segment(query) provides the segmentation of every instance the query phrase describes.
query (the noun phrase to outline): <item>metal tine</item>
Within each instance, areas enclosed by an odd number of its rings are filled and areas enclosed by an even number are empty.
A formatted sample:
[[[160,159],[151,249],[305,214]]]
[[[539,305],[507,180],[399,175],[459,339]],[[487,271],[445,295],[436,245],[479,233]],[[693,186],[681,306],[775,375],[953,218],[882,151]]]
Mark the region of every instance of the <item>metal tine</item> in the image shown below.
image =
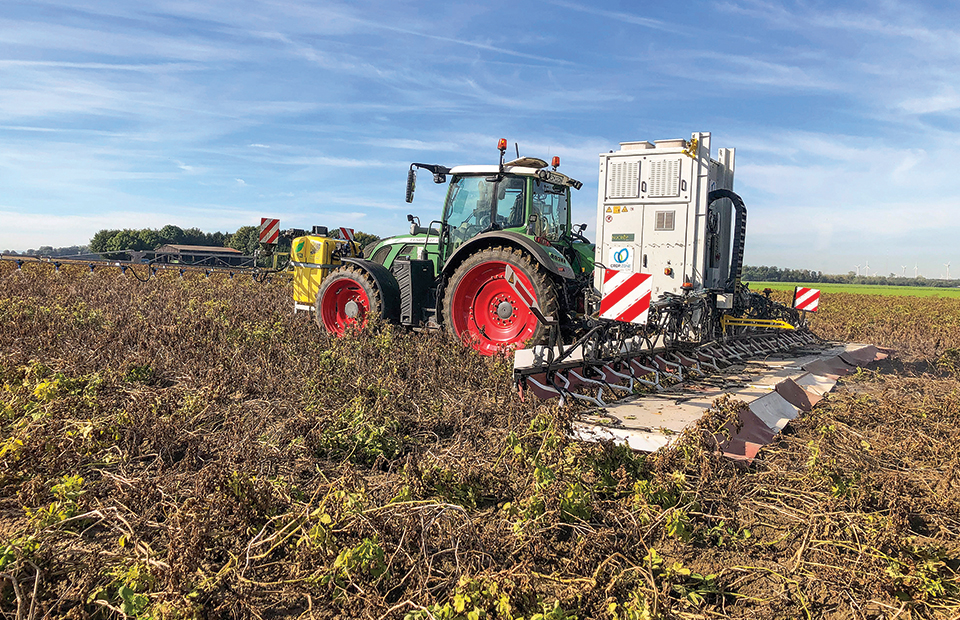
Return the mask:
[[[526,382],[530,384],[531,391],[540,399],[545,400],[557,397],[561,399],[561,404],[564,400],[564,396],[560,389],[551,384],[547,379],[545,372],[541,375],[537,375],[526,377]],[[536,378],[541,376],[546,383],[543,383]]]
[[[754,347],[757,349],[759,355],[766,356],[776,352],[776,348],[771,346],[765,337],[761,336],[754,339],[753,342]]]
[[[767,348],[765,340],[762,336],[751,339],[751,345],[757,353],[759,355],[764,356],[768,355],[774,351]]]
[[[709,368],[716,372],[721,371],[717,363],[719,361],[715,357],[703,352],[702,350],[698,349],[694,352],[701,365]]]
[[[664,359],[660,354],[655,354],[652,359],[653,363],[659,368],[662,373],[668,376],[673,377],[681,381],[683,380],[682,366],[676,363]],[[675,373],[670,370],[670,367],[675,367],[676,371]]]
[[[606,407],[607,405],[603,400],[603,382],[584,377],[575,370],[570,370],[566,373],[571,376],[572,380],[559,372],[555,376],[565,382],[565,384],[562,389],[574,398],[592,403],[600,407]],[[591,384],[598,385],[597,397],[593,397],[573,392],[570,388],[582,385],[590,387]]]
[[[605,387],[611,387],[603,378],[588,377],[586,373],[588,372],[588,367],[584,366],[583,368],[572,369],[568,370],[568,375],[572,376],[572,380],[571,383],[576,384],[577,383],[590,386],[596,386],[601,389]],[[602,391],[598,397],[598,398],[602,398]]]
[[[654,388],[658,391],[662,391],[664,389],[660,383],[660,374],[659,370],[653,367],[645,365],[640,362],[640,358],[636,357],[631,359],[629,365],[635,381],[648,386]],[[655,378],[653,381],[643,378],[651,375]]]
[[[608,364],[603,364],[598,370],[608,387],[615,391],[621,391],[628,394],[633,392],[634,383],[634,379],[631,375],[623,374],[615,370]],[[620,383],[625,380],[628,384],[625,386]]]
[[[722,359],[726,364],[730,365],[743,360],[742,355],[726,343],[711,345],[704,348],[709,352],[713,354],[720,359]],[[730,361],[732,357],[736,361]]]
[[[681,365],[687,368],[691,372],[696,373],[701,376],[706,376],[706,372],[702,370],[698,361],[685,355],[678,351],[668,354]]]
[[[702,347],[698,351],[699,354],[710,357],[717,366],[719,371],[719,365],[723,364],[724,368],[736,363],[730,359],[734,356],[729,356],[723,348],[711,345]]]

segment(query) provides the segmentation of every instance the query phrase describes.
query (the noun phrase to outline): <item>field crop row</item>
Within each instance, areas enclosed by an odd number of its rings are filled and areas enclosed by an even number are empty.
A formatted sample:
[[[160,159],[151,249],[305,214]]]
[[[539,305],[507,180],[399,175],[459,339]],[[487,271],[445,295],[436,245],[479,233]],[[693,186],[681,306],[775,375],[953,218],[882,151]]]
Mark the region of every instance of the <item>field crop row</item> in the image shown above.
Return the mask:
[[[34,265],[20,272],[0,267],[0,612],[16,618],[492,618],[552,620],[579,618],[954,618],[960,611],[960,412],[959,301],[951,306],[914,299],[901,307],[861,296],[825,308],[812,325],[821,335],[898,346],[905,354],[881,372],[861,370],[743,469],[715,454],[707,437],[735,415],[736,403],[722,402],[676,448],[649,456],[611,445],[577,443],[567,437],[573,409],[522,400],[512,389],[510,360],[479,357],[443,335],[410,333],[379,324],[340,340],[321,334],[307,316],[292,316],[289,285],[170,274],[144,283],[106,271],[92,273]]]

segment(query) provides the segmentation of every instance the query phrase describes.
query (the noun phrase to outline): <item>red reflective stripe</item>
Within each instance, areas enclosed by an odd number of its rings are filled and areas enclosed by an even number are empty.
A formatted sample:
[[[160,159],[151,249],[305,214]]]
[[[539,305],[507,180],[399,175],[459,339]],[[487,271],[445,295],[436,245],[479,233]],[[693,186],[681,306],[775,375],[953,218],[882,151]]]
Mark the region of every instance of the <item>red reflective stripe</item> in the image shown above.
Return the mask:
[[[613,308],[617,303],[621,301],[632,292],[635,287],[631,285],[633,279],[632,277],[615,289],[607,293],[601,300],[601,314],[606,312]]]
[[[280,219],[266,218],[261,218],[261,223],[259,235],[259,240],[261,243],[272,244],[278,240]]]
[[[621,284],[613,290],[608,292],[601,300],[601,312],[609,310],[633,291],[643,285],[646,280],[650,277],[649,274],[642,274],[638,273],[630,276]]]
[[[795,287],[794,308],[805,311],[817,311],[821,291],[816,289],[801,287]]]
[[[633,321],[649,310],[651,293],[647,292],[635,303],[615,319],[619,321],[630,322]]]

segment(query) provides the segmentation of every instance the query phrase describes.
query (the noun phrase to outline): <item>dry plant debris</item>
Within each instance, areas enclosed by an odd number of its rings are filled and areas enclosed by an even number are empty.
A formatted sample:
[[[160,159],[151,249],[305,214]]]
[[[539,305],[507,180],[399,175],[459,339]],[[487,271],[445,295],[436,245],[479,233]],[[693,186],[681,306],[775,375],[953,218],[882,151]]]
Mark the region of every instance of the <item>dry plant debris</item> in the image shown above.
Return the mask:
[[[737,408],[724,400],[671,451],[645,456],[616,446],[576,443],[567,438],[570,412],[548,403],[523,402],[511,389],[509,359],[483,359],[443,336],[414,334],[380,325],[340,340],[321,334],[306,316],[291,316],[288,287],[237,278],[168,275],[142,283],[106,269],[91,273],[32,264],[19,273],[5,264],[0,281],[0,611],[6,618],[354,618],[559,620],[577,618],[956,618],[960,611],[960,302],[832,296],[813,325],[821,335],[900,348],[906,360],[848,377],[831,397],[797,421],[747,469],[713,454],[709,438]]]

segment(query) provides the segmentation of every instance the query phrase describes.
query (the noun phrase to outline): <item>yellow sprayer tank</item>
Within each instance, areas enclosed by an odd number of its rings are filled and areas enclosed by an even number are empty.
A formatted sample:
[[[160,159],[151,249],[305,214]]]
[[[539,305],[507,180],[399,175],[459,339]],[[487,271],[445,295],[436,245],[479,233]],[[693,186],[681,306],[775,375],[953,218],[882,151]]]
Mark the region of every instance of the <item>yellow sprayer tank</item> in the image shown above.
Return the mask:
[[[294,290],[293,294],[295,311],[313,311],[317,293],[321,280],[335,268],[341,264],[340,256],[359,256],[359,246],[354,242],[314,235],[306,235],[294,239],[292,243],[290,257],[294,270]]]

